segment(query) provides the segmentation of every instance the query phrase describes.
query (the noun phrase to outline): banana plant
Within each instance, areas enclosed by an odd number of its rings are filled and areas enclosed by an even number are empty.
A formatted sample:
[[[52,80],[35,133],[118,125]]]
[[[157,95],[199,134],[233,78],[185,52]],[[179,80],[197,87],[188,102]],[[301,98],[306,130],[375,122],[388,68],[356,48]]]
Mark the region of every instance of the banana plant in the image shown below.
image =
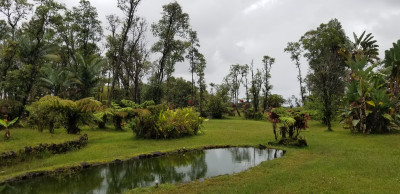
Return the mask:
[[[390,71],[390,89],[392,93],[396,96],[400,93],[400,84],[399,86],[400,80],[400,40],[398,40],[397,43],[393,43],[393,47],[388,50],[385,51],[385,62],[384,64],[386,68]]]
[[[392,108],[397,100],[392,100],[395,98],[387,93],[387,84],[385,80],[385,75],[375,72],[374,69],[379,65],[378,63],[372,64],[368,61],[368,56],[360,54],[353,59],[349,59],[347,63],[351,70],[351,79],[346,87],[344,99],[347,105],[342,111],[343,123],[347,125],[353,125],[349,127],[353,132],[353,128],[357,128],[359,132],[369,134],[367,133],[375,132],[380,133],[388,131],[388,126],[392,121],[392,115],[390,114]]]
[[[17,122],[19,118],[17,117],[11,121],[6,120],[8,119],[0,120],[0,125],[4,126],[6,129],[5,138],[8,139],[11,137],[10,134],[9,127]]]

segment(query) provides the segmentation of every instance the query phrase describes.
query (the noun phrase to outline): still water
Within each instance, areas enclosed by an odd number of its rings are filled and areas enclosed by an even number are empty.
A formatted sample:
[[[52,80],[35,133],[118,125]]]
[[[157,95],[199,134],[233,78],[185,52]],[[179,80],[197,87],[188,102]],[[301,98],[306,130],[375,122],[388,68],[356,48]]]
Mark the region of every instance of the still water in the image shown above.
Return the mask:
[[[70,175],[46,176],[38,177],[28,180],[0,186],[0,193],[80,193],[121,193],[127,190],[139,187],[153,186],[157,182],[161,184],[166,183],[179,183],[197,180],[227,174],[237,173],[243,171],[259,164],[264,161],[270,160],[281,157],[284,153],[283,150],[236,147],[234,148],[223,148],[193,151],[179,154],[170,154],[154,158],[130,160],[119,163],[112,163],[88,168],[83,170],[76,174]]]

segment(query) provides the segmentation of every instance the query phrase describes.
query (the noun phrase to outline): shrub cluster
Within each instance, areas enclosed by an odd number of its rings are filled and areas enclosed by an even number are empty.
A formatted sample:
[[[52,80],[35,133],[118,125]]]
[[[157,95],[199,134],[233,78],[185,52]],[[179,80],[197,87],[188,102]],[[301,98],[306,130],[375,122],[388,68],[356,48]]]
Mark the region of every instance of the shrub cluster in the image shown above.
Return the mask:
[[[215,118],[219,119],[222,118],[223,114],[226,113],[231,113],[231,112],[227,110],[226,106],[225,106],[221,97],[217,96],[210,96],[209,103],[208,101],[207,107],[207,111],[210,117]],[[233,111],[232,110],[233,116],[235,115]]]
[[[273,128],[276,142],[270,142],[270,144],[289,145],[306,146],[307,144],[305,138],[299,137],[300,131],[305,130],[308,126],[307,122],[310,118],[306,112],[302,112],[297,110],[288,110],[284,108],[274,108],[267,114],[269,115],[268,120],[273,124]],[[277,131],[277,126],[278,122],[280,124],[279,131]],[[281,138],[278,142],[278,136],[281,135]]]
[[[79,123],[89,123],[87,122],[95,120],[93,113],[102,109],[102,105],[101,102],[94,100],[90,98],[85,98],[80,100],[74,101],[62,99],[56,96],[45,96],[28,106],[27,109],[29,112],[29,123],[39,128],[40,131],[47,127],[52,134],[56,125],[62,125],[66,129],[69,134],[76,134],[80,132]]]
[[[187,108],[172,110],[166,109],[166,107],[161,105],[157,105],[159,106],[148,107],[148,109],[143,109],[137,110],[138,116],[133,119],[129,124],[133,131],[137,137],[157,139],[176,138],[187,136],[195,135],[199,132],[203,119],[198,112],[194,111],[193,108]]]
[[[47,154],[58,154],[67,152],[73,150],[79,149],[87,145],[88,139],[88,135],[84,134],[77,140],[69,141],[63,142],[65,143],[53,144],[55,143],[47,144],[38,144],[40,145],[34,147],[26,146],[25,148],[15,152],[16,151],[2,152],[0,155],[0,166],[5,165],[11,165],[16,162],[20,162],[28,160],[28,159],[36,157],[40,157]]]

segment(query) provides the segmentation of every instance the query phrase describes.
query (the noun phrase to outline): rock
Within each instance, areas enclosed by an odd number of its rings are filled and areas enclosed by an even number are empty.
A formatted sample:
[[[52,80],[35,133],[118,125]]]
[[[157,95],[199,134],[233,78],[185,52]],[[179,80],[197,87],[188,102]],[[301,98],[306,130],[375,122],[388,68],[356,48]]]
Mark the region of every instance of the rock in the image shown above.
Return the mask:
[[[118,159],[114,160],[114,163],[122,163],[122,160]]]
[[[79,165],[83,168],[89,168],[90,166],[90,164],[86,162],[83,162]]]
[[[150,153],[155,157],[161,156],[163,154],[159,151],[154,152]]]

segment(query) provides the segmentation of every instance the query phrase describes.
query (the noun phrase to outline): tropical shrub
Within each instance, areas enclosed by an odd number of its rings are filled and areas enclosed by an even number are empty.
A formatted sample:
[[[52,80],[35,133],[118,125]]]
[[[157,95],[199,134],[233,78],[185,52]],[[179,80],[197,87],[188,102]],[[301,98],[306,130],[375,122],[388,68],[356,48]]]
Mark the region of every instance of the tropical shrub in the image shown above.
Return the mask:
[[[301,130],[305,130],[308,126],[307,122],[310,118],[306,112],[304,112],[282,108],[273,108],[268,114],[268,119],[273,125],[273,127],[275,138],[279,145],[293,145],[306,146],[307,144],[305,138],[299,136]],[[281,134],[281,138],[278,142],[278,133],[277,128],[280,123],[279,132],[280,136]]]
[[[46,96],[31,104],[27,109],[30,112],[29,117],[30,123],[37,126],[41,130],[46,127],[48,127],[51,133],[52,131],[53,133],[55,124],[60,124],[66,129],[69,134],[76,134],[81,131],[78,125],[81,123],[88,124],[96,119],[93,113],[102,109],[102,104],[98,101],[94,100],[90,98],[85,98],[80,100],[74,101],[62,99],[56,96]]]
[[[187,108],[172,110],[166,110],[154,111],[158,108],[152,107],[155,109],[142,109],[138,110],[138,116],[133,119],[129,124],[133,131],[137,137],[157,139],[178,138],[186,136],[196,135],[199,132],[203,119],[198,112],[194,111],[193,108]]]
[[[225,106],[221,97],[217,96],[210,96],[209,102],[208,102],[207,106],[207,110],[209,114],[212,118],[216,118],[218,119],[222,118],[223,114],[227,112],[227,108]]]
[[[395,108],[398,101],[398,98],[389,93],[386,86],[385,76],[374,71],[374,69],[379,64],[370,64],[367,57],[358,54],[354,59],[349,59],[347,63],[351,70],[350,81],[347,83],[345,93],[344,102],[346,106],[341,109],[342,124],[344,128],[349,128],[351,132],[355,133],[356,132],[368,134],[371,133],[384,133],[392,131],[391,130],[390,124],[393,123],[395,115]]]
[[[6,120],[8,119],[1,120],[0,118],[0,125],[4,127],[5,127],[6,131],[5,135],[4,135],[6,139],[9,139],[11,137],[9,129],[10,125],[11,126],[17,122],[19,118],[17,117],[11,121]]]

